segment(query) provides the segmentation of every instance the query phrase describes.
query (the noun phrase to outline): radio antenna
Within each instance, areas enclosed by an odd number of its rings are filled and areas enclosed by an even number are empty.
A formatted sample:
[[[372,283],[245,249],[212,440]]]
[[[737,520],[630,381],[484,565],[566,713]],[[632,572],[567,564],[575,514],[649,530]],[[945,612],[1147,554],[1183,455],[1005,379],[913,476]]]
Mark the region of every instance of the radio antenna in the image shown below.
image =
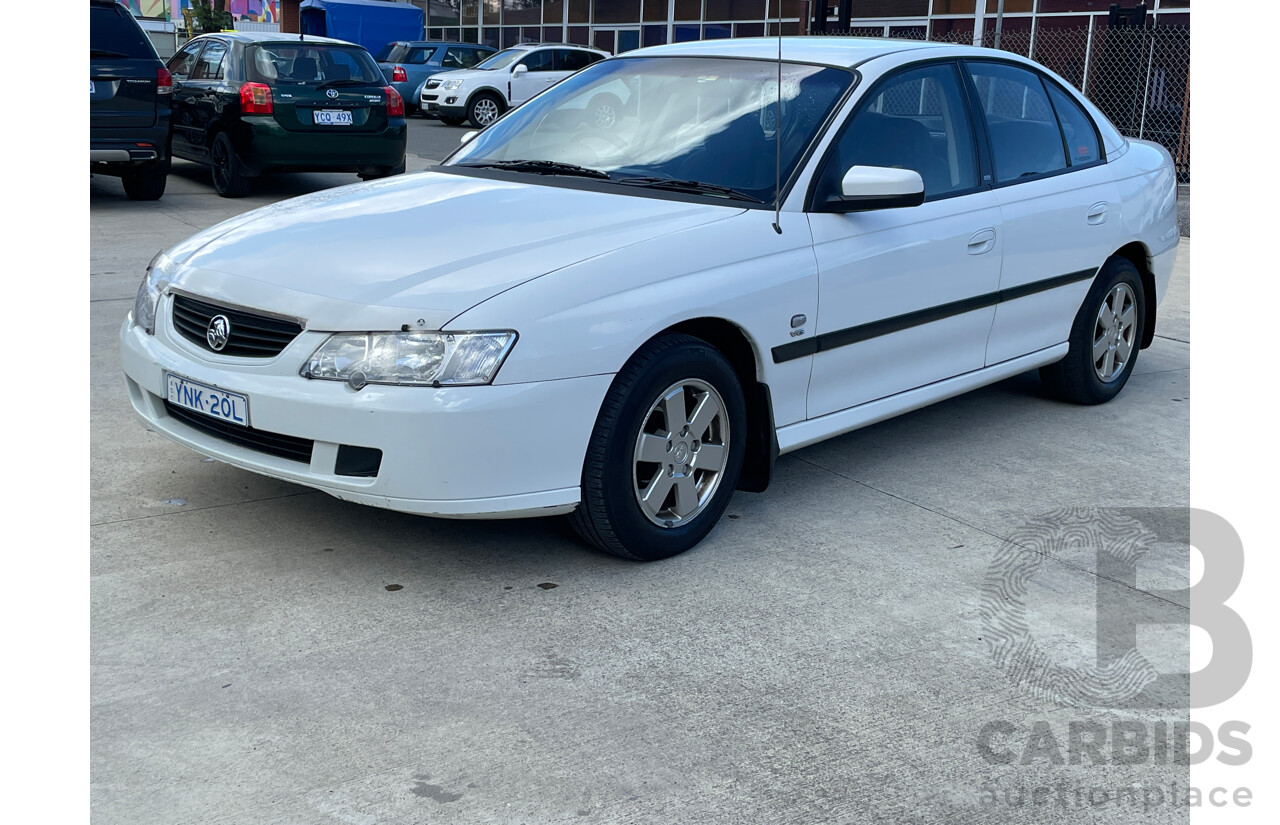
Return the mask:
[[[780,104],[781,100],[782,65],[782,0],[774,0],[777,4],[777,23],[778,27],[777,54],[777,84],[775,102],[775,220],[772,225],[776,233],[781,234],[780,219],[781,193],[780,179],[781,157],[782,123]]]

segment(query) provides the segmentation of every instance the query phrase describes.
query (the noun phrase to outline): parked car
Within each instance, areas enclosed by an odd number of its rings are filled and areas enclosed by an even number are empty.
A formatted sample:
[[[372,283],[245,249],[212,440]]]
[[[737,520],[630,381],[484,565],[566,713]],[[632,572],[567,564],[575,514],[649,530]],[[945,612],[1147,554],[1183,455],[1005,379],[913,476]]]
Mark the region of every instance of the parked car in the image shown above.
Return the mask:
[[[168,152],[170,121],[171,78],[149,38],[125,7],[114,0],[90,0],[90,153],[91,173],[120,177],[128,198],[135,200],[155,200],[161,198],[165,189],[170,163]]]
[[[460,125],[467,120],[478,129],[488,126],[506,111],[587,66],[609,56],[605,51],[568,44],[521,44],[496,53],[472,69],[449,72],[447,76],[428,78],[420,94],[420,105],[424,113],[437,116],[447,125]]]
[[[471,68],[498,51],[490,46],[468,43],[425,41],[395,41],[388,44],[376,57],[385,79],[398,91],[406,102],[408,114],[421,114],[420,98],[423,86],[428,78],[436,74],[450,70]]]
[[[268,172],[350,171],[367,180],[404,172],[407,132],[403,98],[386,83],[372,56],[360,46],[332,39],[279,33],[221,32],[197,37],[181,48],[167,64],[173,79],[173,156],[210,165],[215,189],[224,197],[246,196],[255,177]]]
[[[639,50],[595,64],[508,113],[428,173],[301,197],[235,217],[156,255],[119,334],[129,397],[150,430],[236,466],[374,506],[449,518],[565,515],[588,542],[627,559],[662,559],[692,547],[711,531],[735,490],[764,491],[778,455],[1033,369],[1052,395],[1084,405],[1108,401],[1122,390],[1152,335],[1177,251],[1176,180],[1171,158],[1159,144],[1125,138],[1062,78],[1015,54],[937,43],[805,37],[777,41],[764,38],[681,43]],[[588,100],[620,82],[636,100],[608,127],[583,117]]]

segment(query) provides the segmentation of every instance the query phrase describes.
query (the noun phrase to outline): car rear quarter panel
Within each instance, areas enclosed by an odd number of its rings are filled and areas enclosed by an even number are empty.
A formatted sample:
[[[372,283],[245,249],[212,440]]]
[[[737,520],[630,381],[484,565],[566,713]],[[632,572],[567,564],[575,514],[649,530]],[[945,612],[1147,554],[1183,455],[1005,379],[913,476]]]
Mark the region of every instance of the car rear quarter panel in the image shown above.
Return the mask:
[[[1174,257],[1170,252],[1175,249],[1179,238],[1177,214],[1177,180],[1172,159],[1168,151],[1158,144],[1130,138],[1126,150],[1111,163],[1119,191],[1124,235],[1128,242],[1137,241],[1144,245],[1156,284],[1157,302],[1163,299],[1171,274]]]
[[[455,318],[445,328],[454,330],[515,329],[521,337],[496,378],[496,385],[616,373],[645,341],[677,323],[698,318],[720,318],[738,326],[752,346],[757,364],[757,379],[770,385],[777,425],[804,420],[810,358],[773,364],[771,348],[812,334],[812,322],[817,316],[817,273],[810,232],[802,216],[783,213],[781,235],[772,230],[773,212],[749,209],[722,220],[621,248],[538,278],[488,300]],[[809,321],[796,331],[790,324],[793,316],[806,315]]]

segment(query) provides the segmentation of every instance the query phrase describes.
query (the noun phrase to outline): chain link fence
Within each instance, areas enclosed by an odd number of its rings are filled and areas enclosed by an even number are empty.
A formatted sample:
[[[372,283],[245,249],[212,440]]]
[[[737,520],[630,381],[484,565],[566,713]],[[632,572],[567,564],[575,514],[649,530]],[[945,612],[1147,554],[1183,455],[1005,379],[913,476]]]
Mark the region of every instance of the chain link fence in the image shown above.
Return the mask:
[[[1124,135],[1158,142],[1167,148],[1174,158],[1180,184],[1190,183],[1190,29],[1184,26],[1160,26],[1148,28],[1111,28],[1097,22],[1088,26],[1065,28],[1039,26],[1032,30],[1002,31],[999,49],[1030,57],[1065,78],[1097,105]],[[941,42],[973,44],[972,32],[934,33],[930,39]],[[872,37],[884,37],[884,29],[879,27],[821,34]],[[995,31],[987,30],[983,36],[983,47],[995,48]],[[922,40],[927,35],[919,28],[898,36]]]

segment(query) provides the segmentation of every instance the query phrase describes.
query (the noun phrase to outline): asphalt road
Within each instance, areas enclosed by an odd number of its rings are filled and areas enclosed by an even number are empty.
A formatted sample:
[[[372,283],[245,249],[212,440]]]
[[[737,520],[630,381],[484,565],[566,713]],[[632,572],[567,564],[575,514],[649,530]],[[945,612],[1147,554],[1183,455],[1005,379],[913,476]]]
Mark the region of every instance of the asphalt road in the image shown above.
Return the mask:
[[[457,126],[449,126],[434,118],[410,117],[409,121],[408,152],[426,158],[438,161],[443,159],[459,145],[461,136],[473,128],[469,125]]]
[[[1173,287],[1160,312],[1158,336],[1119,398],[1093,409],[1049,401],[1032,373],[780,458],[775,483],[765,494],[735,494],[723,521],[698,549],[648,566],[602,556],[579,543],[561,519],[497,522],[444,522],[363,507],[207,460],[144,429],[130,408],[120,375],[117,336],[149,257],[193,232],[254,206],[355,180],[353,175],[292,175],[262,180],[247,200],[220,200],[200,167],[179,162],[161,202],[130,203],[114,178],[91,179],[91,810],[95,825],[207,823],[473,823],[1185,822],[1185,808],[1154,803],[1153,789],[1187,783],[1187,769],[1151,753],[1132,764],[1111,764],[1106,748],[1077,760],[1076,728],[1107,734],[1122,722],[1157,731],[1187,717],[1171,694],[1144,710],[1105,710],[1048,690],[994,652],[990,589],[1036,518],[1062,507],[1161,507],[1144,524],[1183,513],[1189,497],[1189,240],[1184,240]],[[1094,658],[1095,606],[1102,579],[1091,555],[1069,545],[1042,545],[1024,583],[1025,626],[1049,660],[1086,668]],[[459,129],[417,120],[410,169],[422,168]],[[1125,615],[1144,615],[1150,589],[1188,580],[1176,563],[1126,591]],[[1142,635],[1143,653],[1155,661],[1187,661],[1186,634]],[[1137,788],[1138,803],[1092,804],[1079,790]]]

